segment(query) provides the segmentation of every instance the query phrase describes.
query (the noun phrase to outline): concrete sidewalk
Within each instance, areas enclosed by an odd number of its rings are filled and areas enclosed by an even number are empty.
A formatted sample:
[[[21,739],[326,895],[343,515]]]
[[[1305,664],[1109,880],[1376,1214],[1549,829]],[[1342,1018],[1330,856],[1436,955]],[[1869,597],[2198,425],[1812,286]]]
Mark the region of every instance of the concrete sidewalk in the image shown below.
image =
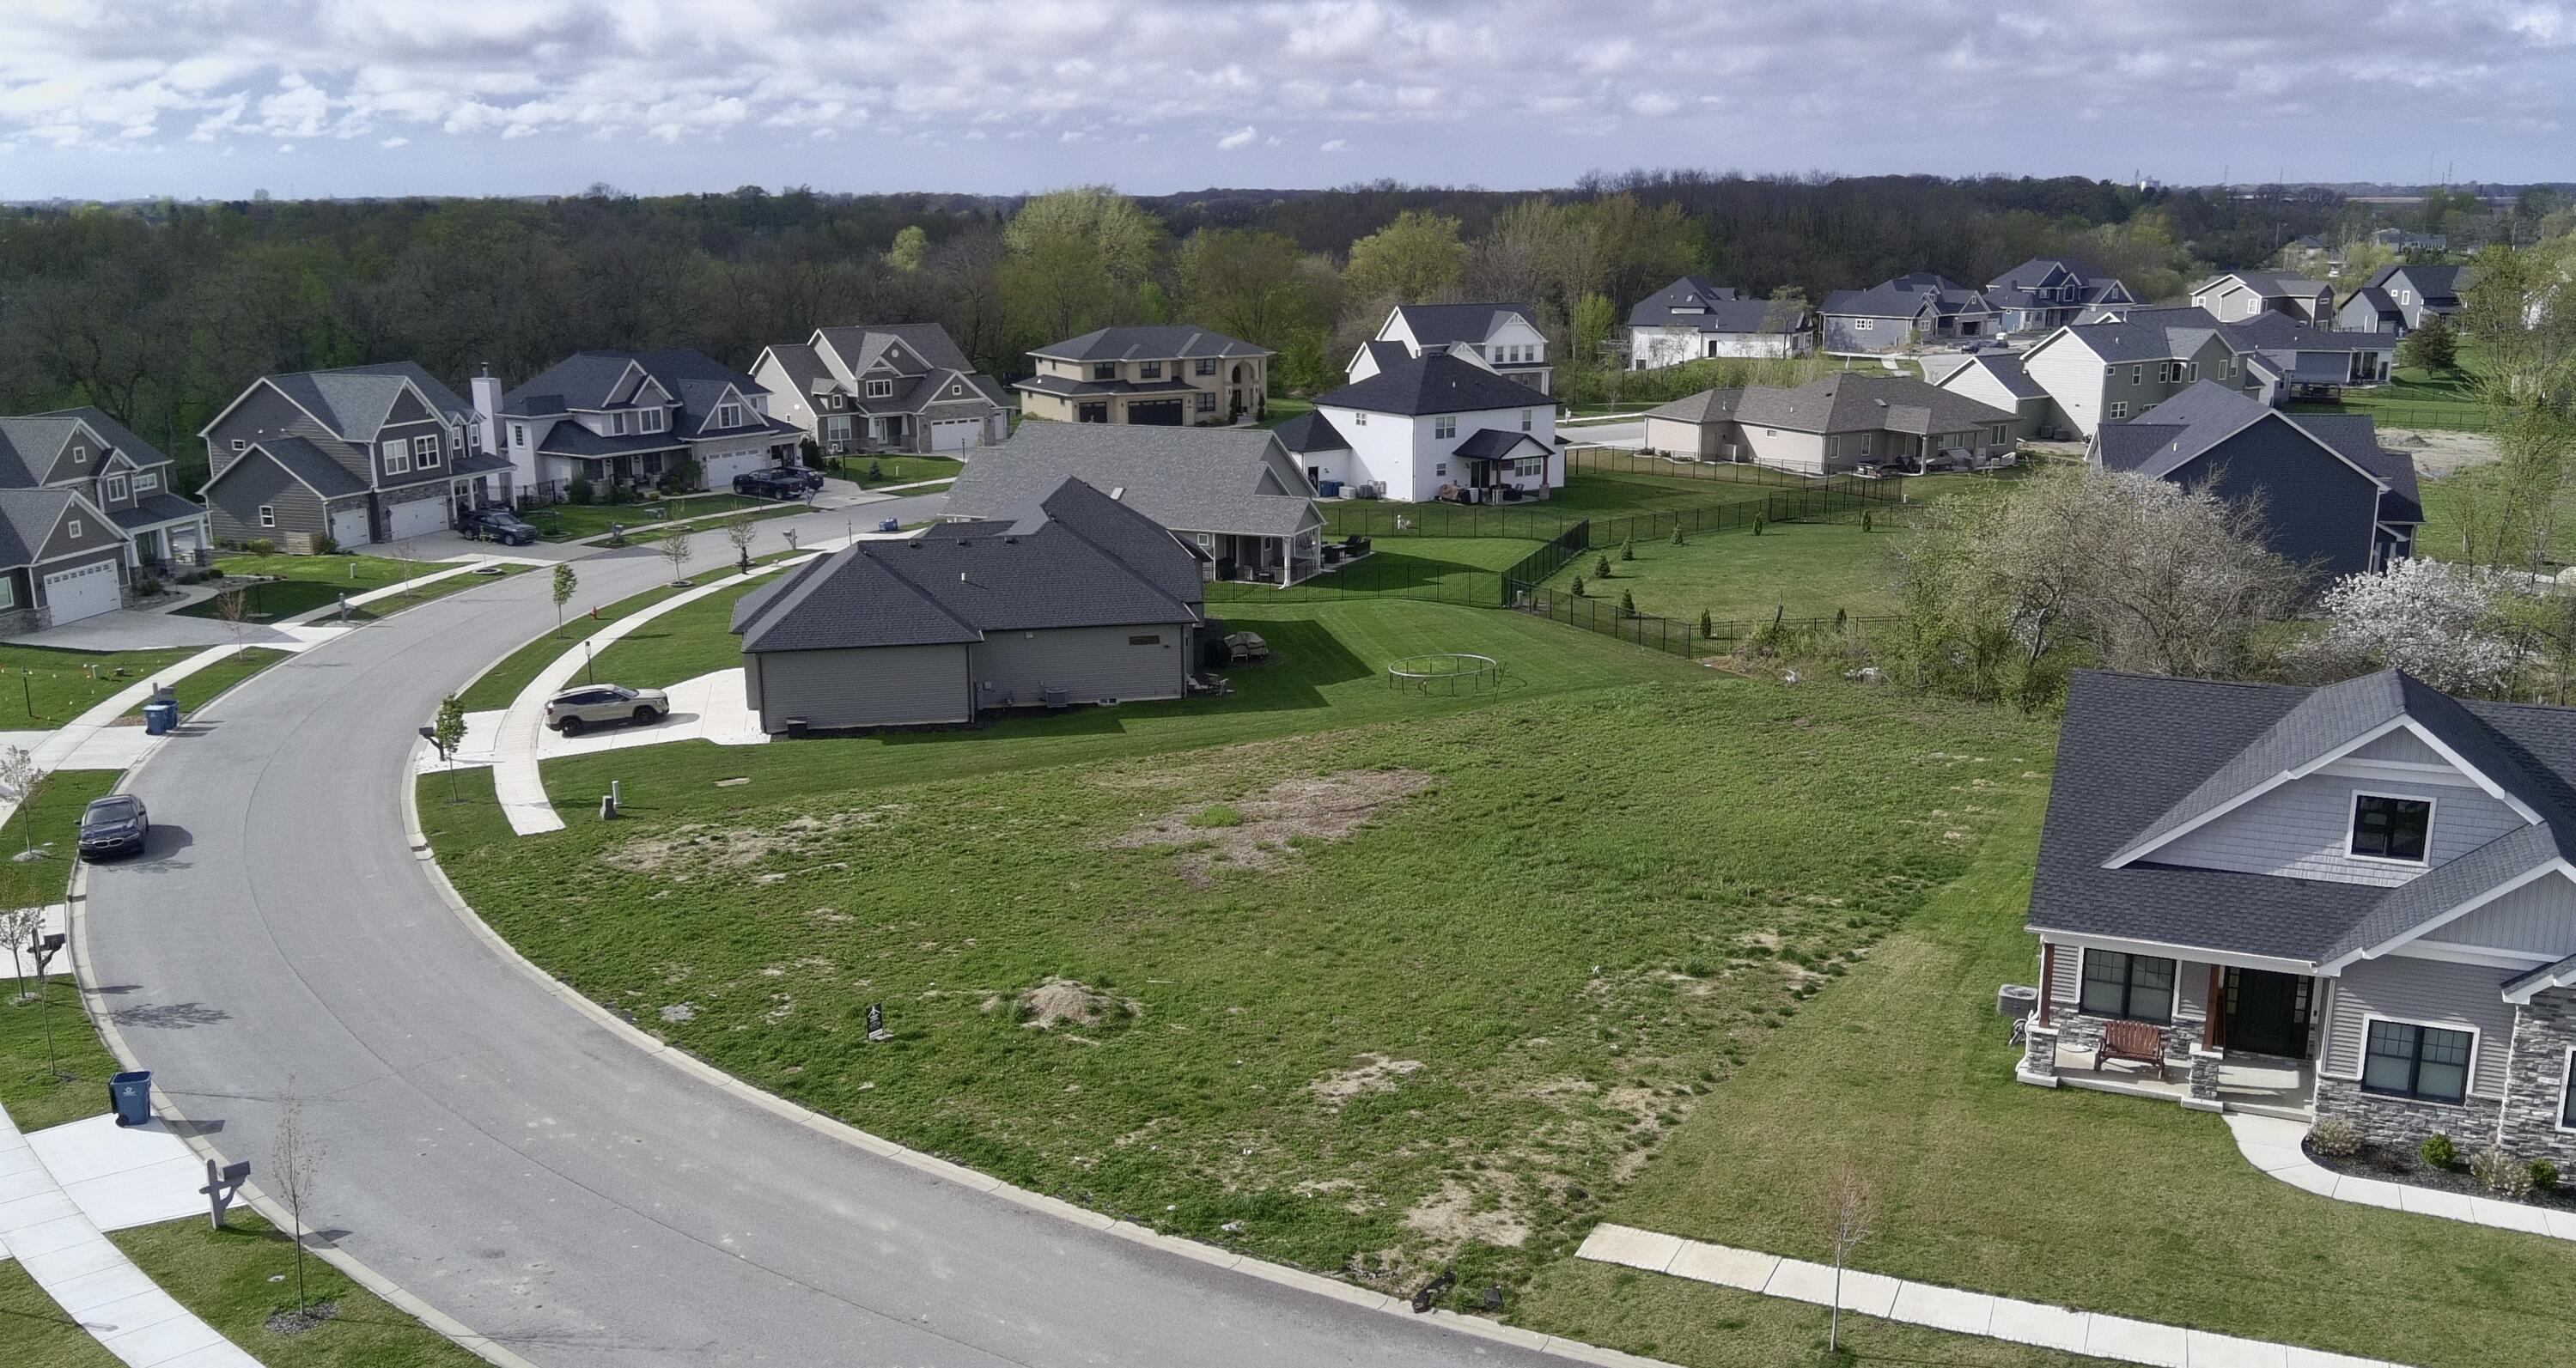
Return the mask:
[[[2301,1122],[2229,1112],[2223,1117],[2244,1158],[2262,1172],[2304,1190],[2339,1201],[2576,1241],[2576,1214],[2515,1202],[2439,1190],[2332,1171],[2310,1159],[2302,1145],[2309,1127]]]
[[[202,1181],[202,1169],[181,1140],[163,1131],[107,1145],[85,1128],[77,1136],[58,1136],[89,1121],[28,1137],[0,1110],[0,1249],[18,1260],[38,1286],[122,1362],[136,1368],[258,1368],[257,1361],[163,1291],[106,1236],[90,1207],[105,1202],[109,1216],[146,1214],[153,1204],[148,1196],[118,1205],[121,1197],[167,1188],[167,1179],[138,1177],[157,1162],[141,1156],[157,1139],[177,1148]],[[67,1185],[50,1165],[58,1160],[79,1164]],[[128,1225],[171,1218],[167,1215],[149,1215]],[[87,1201],[69,1188],[84,1188]]]
[[[2385,1362],[1937,1286],[1846,1269],[1841,1275],[1839,1303],[1845,1311],[1963,1334],[2006,1340],[2092,1357],[2171,1368],[2398,1368]],[[1822,1306],[1835,1305],[1835,1270],[1829,1266],[1606,1223],[1593,1229],[1576,1256]]]

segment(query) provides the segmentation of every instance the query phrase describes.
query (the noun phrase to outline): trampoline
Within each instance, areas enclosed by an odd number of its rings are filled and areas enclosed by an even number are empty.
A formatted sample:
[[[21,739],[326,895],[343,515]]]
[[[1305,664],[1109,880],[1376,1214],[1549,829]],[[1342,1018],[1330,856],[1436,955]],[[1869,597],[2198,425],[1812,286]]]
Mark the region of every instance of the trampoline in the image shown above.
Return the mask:
[[[1432,653],[1403,657],[1386,667],[1391,688],[1427,694],[1451,695],[1482,692],[1500,687],[1504,669],[1494,657],[1471,653]]]

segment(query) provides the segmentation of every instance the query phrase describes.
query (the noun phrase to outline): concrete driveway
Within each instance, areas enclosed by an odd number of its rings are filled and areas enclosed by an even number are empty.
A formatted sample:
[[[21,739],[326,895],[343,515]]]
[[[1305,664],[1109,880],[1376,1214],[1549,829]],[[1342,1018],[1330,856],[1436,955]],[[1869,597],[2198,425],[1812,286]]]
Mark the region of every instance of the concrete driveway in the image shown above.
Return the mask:
[[[58,649],[103,652],[228,645],[235,641],[234,630],[221,619],[124,609],[39,631],[6,638],[7,642]],[[275,627],[245,623],[238,638],[243,645],[275,644],[289,639]]]
[[[408,848],[400,795],[416,734],[443,694],[555,620],[543,576],[523,574],[420,606],[280,664],[207,710],[205,733],[159,751],[131,779],[157,819],[150,851],[92,874],[77,948],[86,984],[157,1083],[227,1157],[264,1161],[290,1079],[313,1137],[327,1152],[311,1216],[340,1246],[467,1327],[548,1368],[789,1363],[995,1368],[999,1365],[1409,1365],[1418,1368],[1532,1368],[1569,1359],[1336,1299],[1109,1233],[847,1142],[822,1123],[750,1102],[728,1086],[643,1051],[527,973],[444,906],[428,869]],[[649,549],[586,561],[580,605],[660,584],[669,571]],[[910,519],[929,501],[877,505]],[[731,551],[701,543],[701,564]]]

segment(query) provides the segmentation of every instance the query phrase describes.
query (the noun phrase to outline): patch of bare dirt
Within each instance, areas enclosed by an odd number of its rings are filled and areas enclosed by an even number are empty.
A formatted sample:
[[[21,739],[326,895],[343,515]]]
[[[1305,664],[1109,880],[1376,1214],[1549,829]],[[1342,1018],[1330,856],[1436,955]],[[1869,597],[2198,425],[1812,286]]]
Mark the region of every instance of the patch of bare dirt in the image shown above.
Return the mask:
[[[1309,1083],[1308,1088],[1330,1109],[1337,1110],[1351,1098],[1365,1094],[1394,1091],[1400,1078],[1419,1071],[1423,1066],[1419,1061],[1393,1059],[1378,1053],[1365,1053],[1356,1057],[1362,1062],[1357,1067],[1325,1075]]]
[[[1505,1247],[1519,1247],[1528,1240],[1530,1224],[1506,1202],[1490,1205],[1480,1202],[1478,1192],[1454,1179],[1444,1179],[1441,1189],[1406,1211],[1403,1220],[1408,1227],[1422,1233],[1443,1250],[1453,1250],[1473,1242]]]
[[[1024,1027],[1048,1031],[1066,1024],[1093,1029],[1115,1020],[1143,1015],[1141,1005],[1131,1000],[1121,1000],[1096,992],[1078,980],[1051,978],[1017,996]]]
[[[877,827],[904,809],[898,804],[860,810],[800,815],[770,827],[695,822],[624,840],[602,852],[599,858],[613,868],[685,882],[702,875],[736,874],[773,856],[813,856],[847,832]],[[758,875],[761,882],[774,882],[785,875]]]
[[[1340,771],[1329,775],[1292,777],[1248,797],[1226,804],[1202,804],[1173,811],[1111,842],[1115,847],[1201,846],[1183,856],[1183,876],[1202,880],[1219,868],[1262,870],[1279,868],[1293,850],[1292,841],[1348,839],[1384,807],[1440,783],[1435,776],[1404,769]],[[1209,819],[1221,809],[1232,817],[1213,824]]]
[[[2494,438],[2488,434],[2435,430],[2382,430],[2377,434],[2381,447],[2411,452],[2419,476],[2438,478],[2499,460],[2499,452]]]

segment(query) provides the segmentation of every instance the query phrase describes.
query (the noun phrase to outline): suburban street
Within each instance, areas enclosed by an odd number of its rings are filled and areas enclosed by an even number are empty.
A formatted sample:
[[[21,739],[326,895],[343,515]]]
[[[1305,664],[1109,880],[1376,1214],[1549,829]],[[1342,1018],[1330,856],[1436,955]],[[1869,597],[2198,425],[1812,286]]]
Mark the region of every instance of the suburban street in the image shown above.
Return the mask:
[[[570,1366],[781,1362],[927,1365],[1128,1364],[1540,1363],[1562,1361],[1351,1306],[1087,1230],[876,1157],[735,1098],[615,1038],[506,963],[443,906],[405,840],[400,793],[416,734],[441,697],[553,620],[544,574],[527,574],[413,609],[278,666],[197,718],[195,734],[165,748],[131,780],[158,823],[147,857],[93,871],[85,951],[106,1010],[162,1088],[228,1157],[266,1167],[281,1095],[293,1088],[326,1155],[313,1220],[358,1257],[448,1314],[538,1364]],[[669,573],[650,547],[586,558],[576,609],[650,587]],[[937,496],[869,506],[870,517],[922,518],[941,503]],[[841,531],[841,513],[795,519],[808,543]],[[730,550],[705,538],[699,561],[710,572]]]

